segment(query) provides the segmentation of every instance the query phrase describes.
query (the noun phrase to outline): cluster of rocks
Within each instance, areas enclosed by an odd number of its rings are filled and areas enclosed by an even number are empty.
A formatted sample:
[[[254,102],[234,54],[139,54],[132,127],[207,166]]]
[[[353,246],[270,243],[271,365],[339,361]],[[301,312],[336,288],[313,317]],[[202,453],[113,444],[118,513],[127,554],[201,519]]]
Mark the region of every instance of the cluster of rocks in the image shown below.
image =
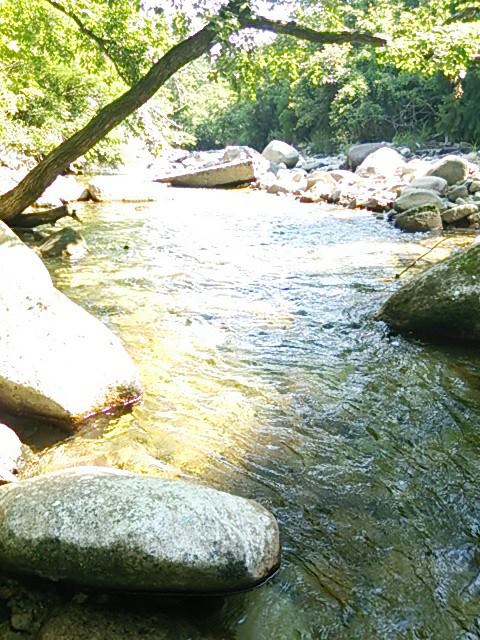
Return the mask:
[[[478,165],[459,155],[438,159],[430,157],[413,157],[409,149],[395,149],[387,143],[368,143],[353,146],[346,157],[305,158],[293,147],[285,142],[274,140],[268,144],[261,154],[248,147],[231,147],[218,151],[180,154],[163,166],[163,175],[155,180],[177,186],[202,187],[224,187],[249,183],[272,194],[290,194],[307,203],[326,202],[349,208],[364,208],[377,212],[387,212],[399,228],[408,231],[426,231],[442,229],[447,226],[458,226],[476,228],[480,225],[480,174]]]
[[[439,230],[449,226],[458,226],[476,229],[480,227],[480,171],[478,165],[461,156],[448,156],[440,159],[406,158],[407,150],[398,151],[383,143],[357,145],[353,146],[341,168],[319,169],[307,172],[297,164],[293,169],[288,169],[285,161],[279,170],[275,167],[259,179],[259,186],[271,193],[292,193],[305,202],[327,202],[350,208],[364,208],[377,212],[387,212],[399,228],[406,231],[422,231]]]
[[[413,179],[407,187],[402,189],[399,195],[393,204],[394,210],[391,215],[397,226],[406,231],[418,231],[441,230],[446,227],[466,227],[472,229],[480,229],[480,172],[476,166],[457,156],[448,156],[430,167],[423,176]]]
[[[106,468],[76,469],[19,481],[15,475],[21,462],[22,444],[11,428],[0,424],[0,489],[0,570],[61,580],[88,587],[122,590],[201,594],[224,593],[252,588],[268,579],[277,570],[280,559],[279,535],[275,517],[255,502],[191,483],[140,476]],[[0,280],[0,320],[2,328],[0,362],[0,407],[9,413],[39,418],[73,432],[94,414],[131,406],[141,398],[142,391],[137,370],[118,338],[104,325],[54,288],[49,274],[38,255],[21,242],[12,230],[0,221],[0,271],[9,276]]]

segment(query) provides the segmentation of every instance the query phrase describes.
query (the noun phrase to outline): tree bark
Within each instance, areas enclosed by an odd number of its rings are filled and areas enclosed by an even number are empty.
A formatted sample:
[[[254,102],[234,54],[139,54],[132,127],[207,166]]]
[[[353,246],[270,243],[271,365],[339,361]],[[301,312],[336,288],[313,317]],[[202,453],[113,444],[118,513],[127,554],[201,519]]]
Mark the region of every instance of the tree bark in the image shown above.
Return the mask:
[[[62,206],[47,210],[30,213],[22,213],[9,220],[9,224],[12,228],[25,229],[29,229],[46,224],[54,225],[59,219],[66,217],[71,217],[76,220],[79,221],[76,211],[69,205],[62,205]]]
[[[0,220],[9,221],[17,216],[35,201],[56,178],[73,162],[96,144],[115,127],[149,100],[170,77],[183,67],[207,52],[216,41],[220,21],[216,19],[195,34],[181,42],[168,51],[149,71],[142,79],[117,99],[106,106],[82,129],[61,144],[51,152],[12,189],[0,196]],[[293,23],[275,22],[262,17],[239,15],[240,28],[252,28],[270,31],[309,40],[319,44],[343,43],[347,42],[369,44],[375,46],[385,45],[386,41],[373,35],[351,32],[334,33],[328,32],[319,32],[299,27]],[[224,12],[231,12],[237,1],[233,0],[225,7]]]

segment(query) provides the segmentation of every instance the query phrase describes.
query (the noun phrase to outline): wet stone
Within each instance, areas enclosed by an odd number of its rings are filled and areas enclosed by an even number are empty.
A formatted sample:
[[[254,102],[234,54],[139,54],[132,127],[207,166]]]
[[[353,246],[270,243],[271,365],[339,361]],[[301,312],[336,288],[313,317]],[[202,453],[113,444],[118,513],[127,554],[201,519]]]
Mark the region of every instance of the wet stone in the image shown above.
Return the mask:
[[[409,210],[396,216],[395,221],[395,226],[407,232],[422,232],[440,230],[443,228],[442,218],[438,210],[427,206]]]
[[[377,315],[377,319],[385,321],[395,330],[406,332],[433,339],[452,340],[476,342],[480,341],[480,245],[475,245],[467,250],[462,251],[431,267],[404,285],[389,298]]]
[[[0,565],[14,572],[45,577],[86,586],[118,590],[200,594],[232,592],[252,588],[269,578],[278,569],[280,552],[278,527],[274,517],[258,503],[188,482],[140,476],[106,468],[82,467],[47,475],[0,488]]]

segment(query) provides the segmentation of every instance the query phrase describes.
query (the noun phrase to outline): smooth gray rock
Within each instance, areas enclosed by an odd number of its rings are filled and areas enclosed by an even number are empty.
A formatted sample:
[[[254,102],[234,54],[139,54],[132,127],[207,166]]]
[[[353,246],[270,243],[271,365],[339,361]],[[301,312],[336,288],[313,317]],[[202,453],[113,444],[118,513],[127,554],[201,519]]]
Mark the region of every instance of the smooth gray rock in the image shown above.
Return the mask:
[[[350,148],[347,154],[347,164],[354,172],[359,165],[372,153],[383,147],[390,147],[389,143],[385,142],[376,142],[372,143],[365,143],[354,145]]]
[[[445,208],[445,206],[440,196],[436,192],[424,189],[414,189],[410,188],[402,192],[402,194],[394,201],[394,207],[397,211],[402,212],[414,208],[426,206],[430,206],[441,210]]]
[[[469,194],[469,191],[467,187],[466,183],[460,183],[454,185],[448,189],[446,195],[449,201],[454,203],[458,200],[468,198]]]
[[[479,192],[480,192],[480,180],[472,180],[472,181],[469,186],[469,191],[471,194],[475,194]]]
[[[466,179],[469,173],[469,167],[467,162],[461,158],[456,156],[446,156],[434,165],[427,173],[428,176],[435,176],[444,178],[449,185],[453,185]]]
[[[23,244],[4,223],[0,223],[0,273],[9,275],[0,280],[0,324],[2,328],[0,339],[0,404],[11,411],[26,415],[34,415],[58,422],[70,429],[90,415],[134,402],[142,393],[136,369],[118,338],[104,325],[54,288],[48,272],[38,255]]]
[[[443,195],[447,189],[448,185],[447,181],[443,178],[435,176],[425,176],[423,177],[417,178],[412,181],[409,186],[413,188],[421,189],[425,189],[437,192],[441,195]]]
[[[0,488],[0,565],[9,571],[67,581],[86,586],[112,589],[169,593],[222,593],[253,588],[270,577],[278,568],[280,560],[279,532],[275,517],[258,503],[188,482],[140,476],[108,468],[84,467],[33,478]]]
[[[460,221],[478,212],[479,210],[478,206],[474,204],[462,204],[453,207],[447,210],[442,213],[442,218],[445,223],[449,224]]]
[[[186,171],[183,173],[172,176],[168,179],[160,179],[164,182],[169,182],[174,186],[185,187],[206,188],[225,187],[238,185],[251,182],[255,179],[255,169],[252,160],[249,159],[245,160],[236,160],[208,167],[202,167]]]
[[[261,154],[269,161],[276,164],[284,163],[287,168],[294,168],[299,160],[299,152],[292,146],[282,141],[276,140],[272,140],[265,148]]]
[[[438,210],[439,209],[433,209],[428,206],[409,210],[396,216],[395,219],[395,225],[403,231],[412,232],[418,232],[437,231],[443,228],[442,218]]]
[[[18,467],[22,452],[22,444],[20,440],[13,430],[3,424],[0,424],[0,484],[16,480],[16,476],[14,474]]]
[[[416,334],[427,338],[436,339],[476,342],[480,341],[480,245],[475,245],[466,250],[454,254],[445,260],[427,269],[418,276],[413,278],[391,296],[377,315],[377,319],[385,321],[395,330]]]

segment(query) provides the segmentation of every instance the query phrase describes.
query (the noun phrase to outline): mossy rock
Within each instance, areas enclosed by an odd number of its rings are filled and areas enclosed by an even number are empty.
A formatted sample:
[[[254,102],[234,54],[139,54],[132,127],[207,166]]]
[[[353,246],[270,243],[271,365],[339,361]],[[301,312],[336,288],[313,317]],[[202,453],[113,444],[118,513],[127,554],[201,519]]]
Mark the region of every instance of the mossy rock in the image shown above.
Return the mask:
[[[427,270],[404,285],[389,298],[377,315],[377,319],[385,321],[390,327],[400,332],[410,333],[435,340],[464,341],[475,342],[480,341],[480,246],[476,245],[466,250],[457,253]]]
[[[412,232],[417,232],[438,231],[443,229],[443,222],[438,208],[431,205],[425,205],[418,207],[412,208],[400,214],[395,217],[395,225],[403,231]]]

